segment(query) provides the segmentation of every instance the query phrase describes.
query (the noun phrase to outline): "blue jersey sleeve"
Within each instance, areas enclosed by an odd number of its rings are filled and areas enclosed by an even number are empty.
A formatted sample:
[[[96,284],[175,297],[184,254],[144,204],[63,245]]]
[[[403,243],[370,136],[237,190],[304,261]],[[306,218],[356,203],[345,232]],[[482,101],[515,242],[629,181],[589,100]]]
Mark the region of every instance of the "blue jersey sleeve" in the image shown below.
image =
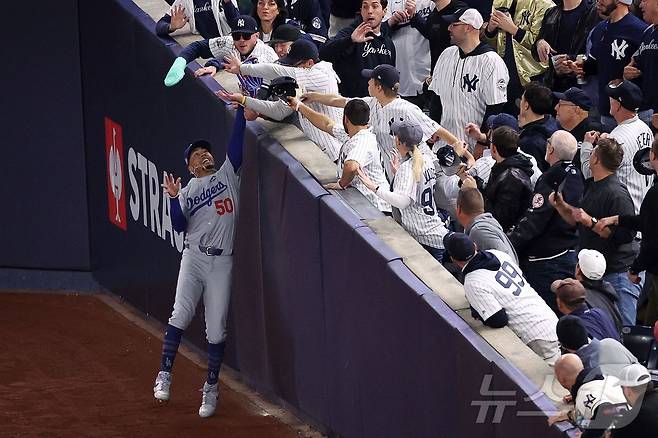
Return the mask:
[[[210,49],[209,40],[200,40],[192,43],[183,49],[179,55],[181,57],[185,59],[188,64],[195,59],[199,57],[204,58],[213,58],[213,55]]]
[[[246,120],[244,116],[244,108],[240,105],[236,113],[236,117],[227,150],[228,159],[229,159],[236,173],[240,170],[243,159],[243,152],[244,134],[246,127]]]
[[[178,197],[174,198],[170,198],[170,212],[172,227],[176,232],[182,232],[186,230],[187,226],[187,221],[182,211]]]

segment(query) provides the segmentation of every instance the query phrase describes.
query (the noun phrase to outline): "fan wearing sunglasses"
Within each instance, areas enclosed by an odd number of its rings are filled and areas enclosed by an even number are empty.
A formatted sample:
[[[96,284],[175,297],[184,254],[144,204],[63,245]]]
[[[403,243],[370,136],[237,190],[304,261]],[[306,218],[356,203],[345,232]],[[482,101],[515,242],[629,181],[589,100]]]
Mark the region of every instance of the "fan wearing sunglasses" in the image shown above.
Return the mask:
[[[253,17],[246,15],[240,15],[232,27],[231,35],[195,42],[187,46],[175,60],[164,80],[165,85],[169,87],[175,85],[183,78],[186,65],[198,57],[205,58],[211,58],[204,67],[196,70],[194,74],[197,77],[208,74],[213,75],[219,70],[224,68],[224,58],[231,56],[239,57],[242,63],[267,63],[275,62],[278,58],[275,51],[268,45],[260,40],[257,24]],[[263,81],[240,76],[238,80],[243,91],[253,96]]]

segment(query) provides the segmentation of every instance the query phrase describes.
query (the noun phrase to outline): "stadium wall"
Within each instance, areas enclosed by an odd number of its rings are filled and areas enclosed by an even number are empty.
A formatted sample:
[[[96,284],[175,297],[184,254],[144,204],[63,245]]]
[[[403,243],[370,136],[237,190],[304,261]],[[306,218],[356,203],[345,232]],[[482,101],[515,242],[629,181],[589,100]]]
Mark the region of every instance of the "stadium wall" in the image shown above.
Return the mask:
[[[555,407],[528,379],[501,356],[409,270],[396,255],[353,212],[326,191],[285,149],[254,123],[249,123],[245,144],[246,155],[242,173],[242,197],[235,252],[235,266],[227,363],[258,391],[282,401],[327,432],[346,437],[508,437],[531,432],[536,438],[561,436],[567,433],[562,427],[547,428],[545,413]],[[191,72],[177,87],[165,88],[161,81],[180,48],[173,40],[156,37],[153,21],[129,0],[109,0],[101,2],[63,2],[72,9],[53,8],[49,20],[76,9],[80,36],[69,34],[74,47],[68,57],[53,58],[53,71],[60,61],[72,66],[82,84],[77,95],[58,91],[72,109],[65,112],[52,107],[52,122],[68,120],[74,146],[66,155],[51,156],[49,166],[75,180],[84,193],[72,192],[70,209],[55,213],[71,222],[60,229],[81,248],[62,248],[50,257],[61,267],[84,262],[103,286],[164,323],[171,310],[183,236],[172,231],[167,204],[160,187],[163,171],[186,176],[182,150],[193,138],[206,137],[215,145],[214,155],[221,158],[235,117],[212,93],[219,87],[213,79],[191,80]],[[187,333],[196,345],[204,349],[203,316],[200,311]],[[66,132],[58,128],[54,138],[64,143]],[[20,259],[23,267],[37,261]],[[34,143],[45,150],[46,141]]]

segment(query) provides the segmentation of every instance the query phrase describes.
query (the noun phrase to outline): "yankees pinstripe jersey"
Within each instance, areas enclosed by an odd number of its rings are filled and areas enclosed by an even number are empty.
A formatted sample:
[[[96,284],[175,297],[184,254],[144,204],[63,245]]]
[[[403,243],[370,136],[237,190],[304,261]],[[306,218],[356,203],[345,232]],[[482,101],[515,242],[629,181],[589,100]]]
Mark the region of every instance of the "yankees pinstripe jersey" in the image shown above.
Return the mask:
[[[229,255],[233,248],[235,219],[238,210],[239,192],[239,175],[235,171],[228,157],[219,169],[214,174],[199,178],[192,178],[188,184],[180,190],[179,201],[183,213],[187,221],[185,243],[191,246],[201,245],[221,248]]]
[[[644,198],[651,185],[651,178],[640,174],[633,167],[633,158],[635,154],[639,149],[651,146],[654,138],[650,128],[636,116],[618,124],[618,126],[608,135],[620,143],[624,151],[623,159],[620,167],[616,172],[619,181],[626,186],[633,201],[636,214],[639,214],[639,209]],[[583,175],[587,178],[591,178],[591,171],[589,165],[589,158],[594,147],[589,143],[583,143],[581,149],[581,159],[583,171]]]
[[[429,40],[422,35],[419,31],[411,26],[409,22],[400,24],[392,35],[392,39],[396,49],[396,67],[400,74],[400,96],[414,96],[421,94],[425,79],[430,76],[431,72]],[[417,0],[416,5],[416,16],[426,18],[435,7],[434,1],[429,0]],[[393,0],[388,3],[384,20],[388,20],[395,11],[404,11],[405,0]]]
[[[484,251],[490,253],[500,262],[500,268],[495,271],[485,268],[480,268],[469,272],[465,275],[464,286],[466,296],[470,304],[480,315],[485,320],[504,308],[508,317],[508,326],[526,344],[534,340],[558,341],[555,328],[558,320],[554,313],[524,278],[521,270],[509,255],[497,250]]]
[[[317,92],[338,94],[338,78],[331,64],[326,62],[320,62],[309,69],[305,68],[292,67],[269,63],[245,64],[241,68],[241,73],[255,77],[259,77],[269,81],[282,76],[287,76],[295,78],[302,92]],[[333,162],[337,160],[341,144],[338,140],[327,133],[317,128],[305,118],[300,116],[300,124],[304,132],[310,140],[316,143],[320,149],[328,155]],[[325,115],[331,119],[337,124],[342,125],[343,110],[339,108],[326,106],[318,103],[310,103],[308,106],[315,111]]]
[[[420,243],[434,248],[443,249],[443,238],[448,231],[438,215],[434,199],[434,189],[436,182],[436,172],[431,157],[423,154],[424,161],[420,181],[415,181],[413,173],[413,159],[409,157],[401,163],[393,182],[393,192],[408,196],[411,200],[411,204],[406,208],[400,210],[401,218],[401,225]]]
[[[423,132],[423,139],[421,143],[421,150],[429,151],[424,142],[435,133],[440,128],[439,124],[428,117],[415,105],[398,97],[383,107],[374,97],[365,97],[361,99],[370,107],[370,120],[369,124],[372,128],[377,138],[377,142],[382,154],[384,169],[389,182],[393,180],[394,175],[391,168],[391,160],[397,153],[395,146],[395,140],[390,128],[393,121],[408,121],[420,127]]]
[[[482,124],[487,105],[493,105],[507,102],[507,85],[509,81],[509,75],[504,60],[490,47],[483,42],[470,53],[465,55],[458,46],[451,46],[444,50],[437,62],[439,68],[435,68],[429,88],[440,96],[443,109],[441,125],[461,140],[467,141],[472,152],[475,144],[475,140],[465,135],[464,128],[468,123]]]
[[[382,165],[380,151],[377,145],[376,137],[370,128],[361,130],[350,138],[341,124],[335,124],[333,128],[333,134],[336,139],[342,143],[340,150],[338,163],[339,171],[338,177],[340,178],[342,174],[345,162],[349,160],[355,160],[364,172],[375,184],[380,185],[388,186]],[[370,202],[382,212],[391,212],[391,206],[366,187],[357,175],[352,181],[351,185],[358,189]]]

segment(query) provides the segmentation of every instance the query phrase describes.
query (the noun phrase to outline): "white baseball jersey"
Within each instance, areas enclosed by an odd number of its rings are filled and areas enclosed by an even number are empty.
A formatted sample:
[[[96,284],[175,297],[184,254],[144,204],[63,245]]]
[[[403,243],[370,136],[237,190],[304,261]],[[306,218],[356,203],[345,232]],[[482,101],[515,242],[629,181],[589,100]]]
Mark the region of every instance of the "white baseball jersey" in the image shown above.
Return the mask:
[[[411,204],[406,208],[400,210],[401,218],[401,225],[420,243],[434,248],[443,249],[443,238],[447,232],[444,224],[438,215],[434,199],[434,189],[436,182],[436,174],[432,158],[423,154],[424,161],[420,181],[415,181],[413,173],[413,160],[410,156],[401,163],[393,182],[393,192],[408,196],[411,200]]]
[[[624,396],[618,379],[613,376],[604,376],[604,380],[592,380],[583,384],[578,390],[575,401],[576,421],[580,426],[586,427],[590,424],[586,421],[591,419],[595,416],[596,410],[601,404],[606,403],[615,404],[627,402]]]
[[[396,49],[396,67],[400,74],[400,88],[399,92],[401,96],[415,96],[422,93],[424,81],[431,73],[431,64],[429,40],[407,22],[400,25],[393,34],[392,39]],[[416,14],[421,17],[427,18],[430,12],[435,9],[435,3],[430,0],[417,0],[416,5]],[[394,12],[405,10],[405,0],[391,0],[388,5],[384,20],[388,20]]]
[[[369,124],[372,128],[377,138],[377,142],[382,154],[384,168],[388,180],[392,181],[394,177],[391,166],[392,159],[397,153],[395,146],[395,141],[390,127],[393,121],[407,121],[420,127],[423,132],[423,138],[420,146],[422,151],[427,152],[430,150],[424,142],[433,135],[440,127],[438,123],[434,121],[422,112],[422,110],[415,105],[399,97],[384,106],[379,103],[376,98],[370,97],[360,98],[370,107],[370,120]]]
[[[472,153],[475,144],[475,140],[465,135],[464,128],[468,123],[482,124],[487,105],[493,105],[507,102],[507,85],[509,81],[509,75],[504,60],[493,50],[483,51],[483,44],[469,54],[465,56],[458,46],[450,46],[441,53],[436,64],[439,68],[435,68],[429,89],[435,92],[441,99],[443,110],[441,121],[442,126],[460,139],[467,142]],[[442,146],[444,142],[437,142],[438,147]]]
[[[361,130],[351,137],[346,133],[342,125],[335,124],[333,128],[333,136],[342,143],[340,150],[338,164],[339,170],[338,179],[342,174],[345,162],[349,160],[355,160],[364,172],[376,185],[389,186],[385,176],[381,161],[381,154],[377,144],[376,137],[370,128]],[[391,212],[391,206],[366,187],[364,183],[356,175],[350,184],[356,188],[376,207],[383,212]]]
[[[231,55],[241,59],[241,54],[235,47],[232,37],[231,35],[209,39],[209,48],[214,57],[222,61],[228,56]],[[278,60],[276,53],[269,45],[260,40],[258,40],[252,51],[246,59],[256,59],[258,63],[272,63]]]
[[[192,178],[186,187],[182,188],[179,197],[179,203],[187,221],[185,243],[192,247],[200,245],[219,248],[230,254],[233,249],[235,218],[238,210],[239,194],[239,176],[235,171],[228,157],[219,169],[214,174],[199,178]]]
[[[322,61],[310,68],[302,68],[285,66],[271,63],[265,64],[243,64],[241,68],[241,74],[259,77],[269,81],[282,76],[287,76],[295,78],[302,92],[316,92],[338,94],[338,77],[330,63]],[[327,133],[317,128],[305,118],[301,114],[299,118],[302,129],[309,139],[317,144],[319,148],[329,156],[332,161],[337,161],[341,144],[338,140]],[[325,115],[331,119],[337,124],[342,124],[343,109],[339,108],[326,106],[318,103],[311,103],[307,105],[315,111]]]
[[[616,174],[620,182],[626,186],[633,201],[636,214],[639,214],[641,204],[652,183],[652,178],[638,173],[633,166],[633,159],[636,152],[640,149],[647,147],[651,147],[654,137],[652,132],[648,125],[636,116],[634,118],[621,122],[609,135],[616,140],[622,145],[624,152],[623,160],[621,165]]]
[[[558,320],[555,314],[524,278],[521,270],[510,256],[498,250],[489,250],[501,264],[500,269],[494,271],[482,268],[468,273],[465,277],[464,284],[465,293],[470,304],[480,315],[485,320],[504,308],[508,317],[508,326],[525,344],[538,339],[557,342],[556,327]]]

